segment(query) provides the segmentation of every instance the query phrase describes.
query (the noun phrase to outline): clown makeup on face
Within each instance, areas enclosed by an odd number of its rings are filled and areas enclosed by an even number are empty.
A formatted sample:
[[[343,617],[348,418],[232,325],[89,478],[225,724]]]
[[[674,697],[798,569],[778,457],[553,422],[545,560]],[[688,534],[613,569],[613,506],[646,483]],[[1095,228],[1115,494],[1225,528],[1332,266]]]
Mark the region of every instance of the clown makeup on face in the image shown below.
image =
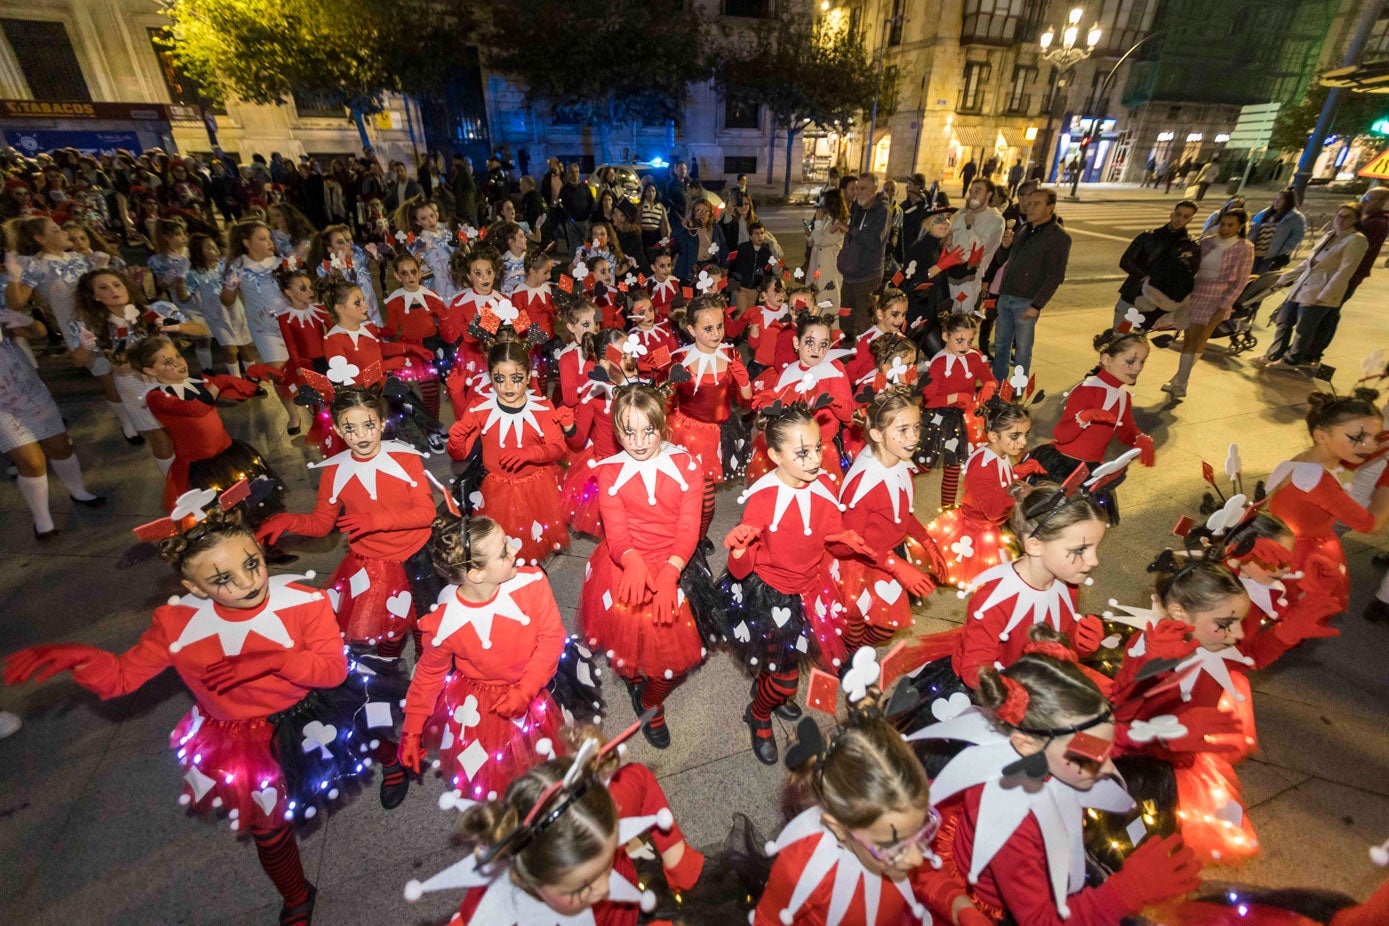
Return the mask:
[[[807,368],[814,367],[825,360],[832,342],[832,334],[827,324],[816,323],[807,327],[803,336],[794,339],[794,344],[800,363]]]
[[[1051,580],[1059,580],[1072,585],[1081,584],[1098,565],[1097,548],[1107,529],[1105,522],[1087,519],[1068,526],[1057,536],[1045,541],[1032,537],[1026,537],[1023,542],[1025,557],[1020,566],[1020,574],[1035,587],[1042,588],[1049,587]]]
[[[1024,418],[1006,425],[1001,431],[990,430],[986,432],[989,448],[997,455],[1005,459],[1014,460],[1025,451],[1032,426],[1031,419]]]
[[[722,343],[724,336],[724,322],[722,310],[715,306],[706,306],[698,311],[690,314],[685,328],[693,339],[697,349],[704,353],[714,353]]]
[[[971,327],[965,327],[943,334],[945,352],[955,356],[961,356],[967,353],[971,348],[975,334],[975,329]]]
[[[585,307],[579,311],[567,325],[568,332],[572,340],[577,343],[581,343],[584,336],[597,330],[597,311],[592,307]]]
[[[359,406],[346,409],[334,420],[333,431],[342,439],[354,456],[364,460],[374,458],[380,450],[383,437],[383,423],[374,409]]]
[[[657,282],[665,282],[671,275],[673,268],[673,261],[670,255],[666,254],[661,254],[651,261],[653,276]]]
[[[634,329],[651,330],[655,323],[655,315],[652,300],[648,297],[643,295],[636,298],[628,311],[628,317]]]
[[[492,366],[489,371],[490,379],[499,404],[509,408],[519,408],[525,405],[530,381],[530,371],[518,364],[506,360]]]
[[[464,575],[468,583],[488,590],[486,597],[490,597],[498,586],[514,578],[517,572],[518,548],[513,548],[503,530],[494,530],[489,534],[472,542],[469,567]]]
[[[314,302],[315,294],[307,275],[301,274],[295,274],[284,286],[282,290],[287,300],[292,307],[301,310],[306,309]]]
[[[1046,754],[1049,774],[1077,791],[1090,791],[1099,780],[1118,774],[1106,747],[1112,746],[1115,730],[1113,722],[1102,722],[1079,733],[1063,734],[1047,739],[1016,732],[1011,737],[1014,746],[1021,755],[1029,755],[1041,750]],[[1077,737],[1085,737],[1083,750],[1072,748]],[[1096,757],[1091,746],[1100,747],[1100,757]]]
[[[148,379],[152,379],[162,384],[174,384],[184,382],[188,377],[188,369],[187,362],[172,344],[166,344],[157,351],[150,361],[150,365],[141,370],[142,375]]]
[[[421,287],[421,270],[419,264],[412,260],[401,260],[395,265],[394,273],[402,288],[408,292],[415,292]]]
[[[919,406],[913,405],[902,408],[883,429],[873,428],[868,430],[868,435],[873,445],[875,455],[884,465],[891,466],[900,461],[910,462],[920,441],[921,425],[921,410]]]
[[[478,295],[490,295],[494,284],[495,268],[490,260],[483,258],[477,258],[468,263],[468,278],[471,289]]]
[[[615,430],[618,442],[633,459],[640,461],[651,459],[660,450],[663,436],[656,426],[638,408],[630,407]]]
[[[1243,621],[1250,606],[1250,600],[1245,594],[1223,596],[1214,602],[1211,607],[1189,610],[1175,602],[1169,603],[1166,609],[1168,616],[1192,625],[1192,637],[1202,647],[1214,653],[1237,645],[1244,638]]]
[[[365,295],[359,287],[352,287],[346,291],[343,302],[333,305],[331,309],[339,325],[347,330],[356,330],[366,323],[370,317],[370,312]]]
[[[821,471],[823,452],[819,427],[813,420],[786,429],[779,444],[774,446],[769,443],[767,451],[770,459],[777,468],[778,477],[785,483],[794,488],[802,488],[817,479]]]
[[[593,261],[591,269],[595,280],[610,289],[615,287],[615,282],[612,264],[606,258],[598,258]]]
[[[1134,385],[1142,372],[1150,352],[1150,347],[1145,341],[1134,345],[1117,355],[1100,354],[1100,367],[1125,385]]]
[[[891,299],[878,306],[875,311],[875,321],[880,331],[902,333],[905,328],[906,310],[907,306],[904,299]]]
[[[196,597],[213,600],[220,607],[236,610],[255,609],[264,602],[268,594],[269,582],[263,553],[252,536],[238,534],[225,538],[219,543],[188,559],[183,565],[182,585]]]

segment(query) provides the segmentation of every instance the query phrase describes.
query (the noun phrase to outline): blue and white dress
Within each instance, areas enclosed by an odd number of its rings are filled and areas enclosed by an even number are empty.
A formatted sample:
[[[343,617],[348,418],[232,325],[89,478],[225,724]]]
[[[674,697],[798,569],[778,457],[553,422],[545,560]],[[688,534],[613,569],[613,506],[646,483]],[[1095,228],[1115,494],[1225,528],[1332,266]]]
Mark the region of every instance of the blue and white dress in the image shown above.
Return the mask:
[[[256,263],[244,255],[233,261],[229,273],[239,273],[241,281],[239,291],[246,321],[251,337],[262,361],[269,363],[284,362],[290,358],[278,323],[279,316],[288,311],[289,307],[274,275],[281,265],[280,258],[274,255]]]
[[[111,366],[113,382],[135,428],[141,432],[159,430],[163,427],[149,410],[145,402],[145,396],[152,387],[128,364],[123,362],[124,355],[136,344],[151,336],[134,307],[126,306],[127,316],[108,315],[108,336],[111,347],[108,355],[86,323],[76,319],[70,326],[72,337],[84,348],[95,351]],[[158,301],[148,305],[148,310],[172,322],[183,323],[189,320],[179,307],[169,301]]]
[[[371,322],[379,328],[383,323],[376,292],[373,283],[371,266],[366,252],[360,247],[354,244],[351,253],[352,267],[340,270],[344,277],[354,283],[363,291],[368,307]],[[316,268],[319,277],[327,276],[330,271],[321,264]]]
[[[224,261],[219,261],[215,267],[205,270],[188,269],[185,278],[185,284],[189,294],[188,309],[206,324],[217,343],[225,347],[249,345],[252,340],[240,298],[230,306],[223,306],[220,297],[223,286]]]
[[[48,390],[37,374],[29,357],[12,338],[6,335],[5,329],[26,327],[33,322],[32,318],[0,308],[3,323],[0,327],[0,452],[8,452],[21,446],[63,433],[65,428],[61,415]]]
[[[439,296],[447,307],[460,290],[454,285],[449,264],[456,247],[455,239],[445,231],[423,231],[416,234],[414,243],[409,249],[418,258],[422,260],[432,274],[432,281],[428,284]]]
[[[49,308],[71,351],[81,346],[73,339],[71,327],[76,311],[76,287],[81,276],[95,267],[90,259],[78,252],[67,252],[61,255],[18,256],[21,272],[19,282],[38,291]],[[109,366],[98,370],[95,362],[89,367],[94,376],[109,373]]]

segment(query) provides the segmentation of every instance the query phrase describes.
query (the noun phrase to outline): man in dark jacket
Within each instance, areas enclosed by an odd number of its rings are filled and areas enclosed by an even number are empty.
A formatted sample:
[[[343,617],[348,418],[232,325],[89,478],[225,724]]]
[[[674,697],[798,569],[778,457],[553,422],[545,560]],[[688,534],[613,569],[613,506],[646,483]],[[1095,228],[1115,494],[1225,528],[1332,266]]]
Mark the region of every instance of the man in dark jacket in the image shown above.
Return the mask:
[[[1168,256],[1179,243],[1190,241],[1186,227],[1197,211],[1197,205],[1189,200],[1181,200],[1173,209],[1168,222],[1163,226],[1139,234],[1130,243],[1120,259],[1120,267],[1128,275],[1119,290],[1119,298],[1115,305],[1113,327],[1118,328],[1129,309],[1135,306],[1144,282],[1152,272],[1153,265]]]
[[[1055,218],[1056,193],[1051,189],[1039,189],[1027,197],[1025,216],[1028,224],[1021,231],[1005,230],[998,253],[1007,259],[999,289],[998,314],[992,371],[1000,382],[1006,381],[1013,366],[1020,366],[1026,374],[1030,369],[1037,317],[1064,280],[1072,241]]]
[[[590,187],[580,179],[579,164],[575,162],[568,165],[565,182],[560,191],[560,211],[564,221],[563,227],[554,229],[552,234],[563,239],[566,252],[571,251],[588,240],[589,222],[594,206],[594,198]]]
[[[962,197],[966,195],[970,184],[978,172],[978,167],[973,158],[964,165],[959,176],[962,182]]]
[[[672,226],[684,221],[689,209],[689,198],[686,186],[688,171],[688,165],[684,160],[675,162],[671,171],[671,177],[664,191],[664,198],[670,221]]]
[[[888,226],[888,208],[878,194],[876,176],[866,171],[855,180],[855,199],[851,207],[849,223],[836,223],[837,228],[845,234],[844,242],[837,259],[837,267],[842,277],[840,306],[849,313],[841,318],[841,327],[849,338],[871,325],[870,314],[872,295],[882,281]]]
[[[510,182],[500,159],[494,154],[487,162],[486,196],[493,215],[497,213],[501,203],[510,198],[511,191]]]
[[[475,226],[477,222],[478,189],[472,170],[471,160],[464,153],[455,153],[452,186],[455,202],[456,216],[460,222]]]
[[[926,196],[927,184],[925,174],[917,173],[910,176],[906,183],[906,199],[901,208],[902,216],[902,223],[896,259],[905,266],[905,252],[916,242],[922,227],[922,223],[930,209]]]

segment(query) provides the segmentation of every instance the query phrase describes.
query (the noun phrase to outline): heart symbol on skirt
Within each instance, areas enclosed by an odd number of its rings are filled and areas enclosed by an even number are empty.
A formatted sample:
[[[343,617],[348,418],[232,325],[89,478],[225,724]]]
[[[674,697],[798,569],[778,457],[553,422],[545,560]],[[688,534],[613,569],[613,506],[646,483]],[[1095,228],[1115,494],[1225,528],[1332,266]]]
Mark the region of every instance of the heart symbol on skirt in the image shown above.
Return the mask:
[[[341,602],[341,593],[335,588],[328,588],[326,591],[330,605],[335,613],[338,609]]]
[[[772,617],[777,627],[781,629],[791,618],[791,609],[784,607],[774,607],[772,610]]]
[[[404,619],[408,614],[412,604],[412,599],[409,591],[401,590],[388,598],[386,604],[386,610],[397,618]]]
[[[947,451],[954,452],[958,446],[959,442],[957,437],[952,437],[944,442],[944,447]]]
[[[939,698],[932,702],[931,707],[932,715],[939,721],[943,722],[957,717],[970,707],[971,703],[969,696],[961,692],[957,692],[946,698]]]
[[[261,790],[253,791],[251,796],[256,804],[266,816],[270,816],[273,812],[278,800],[278,792],[274,785]]]
[[[895,580],[887,580],[889,581],[877,580],[874,585],[874,590],[878,597],[889,605],[895,603],[899,598],[903,590],[902,585]]]

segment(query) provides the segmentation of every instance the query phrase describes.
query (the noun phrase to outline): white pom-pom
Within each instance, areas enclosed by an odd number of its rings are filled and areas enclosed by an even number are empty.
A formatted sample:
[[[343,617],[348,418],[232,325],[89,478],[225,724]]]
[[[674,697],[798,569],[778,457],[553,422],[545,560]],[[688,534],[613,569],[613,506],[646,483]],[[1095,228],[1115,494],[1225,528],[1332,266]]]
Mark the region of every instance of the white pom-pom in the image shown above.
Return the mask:
[[[372,739],[369,744],[371,750],[376,750],[380,748],[380,739]]]
[[[783,909],[779,914],[779,919],[783,926],[792,926],[794,919],[793,912],[789,909]]]
[[[404,891],[404,897],[406,901],[412,903],[417,901],[423,896],[423,883],[416,879],[412,879],[405,884]]]
[[[168,599],[167,604],[172,605],[178,604],[179,600],[179,596],[173,595]]]
[[[1087,577],[1084,581],[1083,585],[1091,586],[1095,583],[1092,577]]]
[[[223,801],[221,797],[215,797],[211,803],[211,806],[215,809],[220,809],[223,805]]]
[[[1369,854],[1371,859],[1377,866],[1384,867],[1389,866],[1389,849],[1384,844],[1370,847]]]
[[[440,794],[438,801],[438,806],[441,811],[446,811],[454,808],[458,799],[455,791],[447,791]]]
[[[436,758],[431,763],[431,770],[438,770],[441,766],[441,760]]]
[[[234,832],[239,830],[239,821],[233,819],[229,824],[229,828]]]
[[[663,831],[669,831],[674,824],[673,814],[668,807],[663,807],[656,813],[656,826]]]
[[[308,570],[305,574],[305,578],[311,580],[316,577],[316,572],[313,570]]]
[[[304,815],[304,819],[311,819],[315,816],[317,812],[317,808],[311,805],[305,810]]]
[[[373,759],[370,757],[366,757],[363,761],[364,767],[371,767],[373,763]]]
[[[230,820],[237,820],[239,817],[239,809],[234,808],[230,811],[228,816]]]
[[[657,902],[656,896],[653,891],[648,890],[642,892],[640,899],[640,907],[643,912],[649,913],[654,910]]]
[[[771,856],[776,853],[776,847],[774,842],[769,840],[765,843],[764,850],[764,854]]]
[[[178,803],[182,806],[188,806],[191,802],[191,796],[187,794],[181,794],[178,799]]]
[[[1005,642],[1009,640],[1010,635],[1006,632],[999,634],[999,640]]]

